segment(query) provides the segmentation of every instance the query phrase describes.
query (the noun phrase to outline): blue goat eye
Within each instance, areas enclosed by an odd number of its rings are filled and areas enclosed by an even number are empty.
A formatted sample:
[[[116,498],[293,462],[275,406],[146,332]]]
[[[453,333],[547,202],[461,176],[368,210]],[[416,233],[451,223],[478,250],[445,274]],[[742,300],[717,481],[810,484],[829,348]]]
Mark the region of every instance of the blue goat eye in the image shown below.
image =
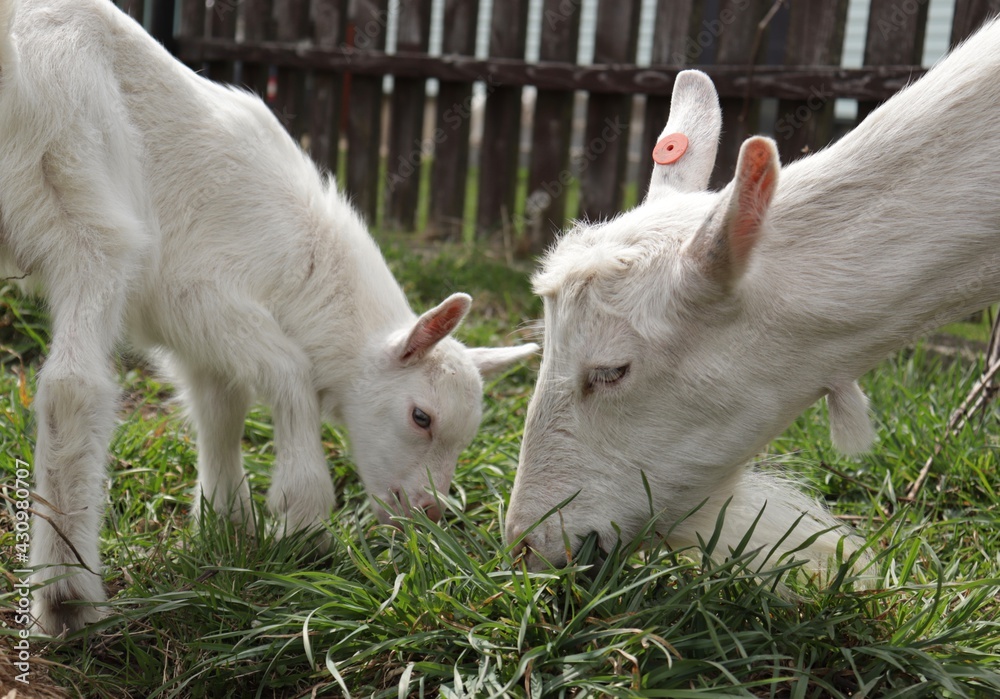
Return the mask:
[[[414,408],[411,415],[413,422],[422,429],[429,429],[432,421],[429,415],[419,408]]]

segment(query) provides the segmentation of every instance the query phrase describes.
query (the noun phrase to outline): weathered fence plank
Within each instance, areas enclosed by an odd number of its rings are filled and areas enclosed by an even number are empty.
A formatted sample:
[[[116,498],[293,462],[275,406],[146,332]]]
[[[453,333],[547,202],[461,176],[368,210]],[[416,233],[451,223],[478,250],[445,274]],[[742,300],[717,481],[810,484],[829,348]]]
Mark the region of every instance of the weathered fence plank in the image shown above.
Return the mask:
[[[564,226],[566,217],[567,192],[571,179],[570,146],[573,126],[574,92],[567,90],[538,90],[536,99],[533,128],[527,199],[525,209],[526,234],[523,249],[538,252],[544,249]],[[542,7],[542,22],[539,61],[575,62],[577,57],[581,14],[580,3],[568,3],[563,0],[545,0]]]
[[[250,47],[263,42],[273,40],[275,36],[275,30],[272,16],[273,12],[273,0],[244,0],[243,6],[244,36],[244,47]],[[243,84],[263,98],[267,98],[270,63],[245,54],[243,69]]]
[[[177,49],[174,31],[175,12],[177,4],[176,0],[153,0],[150,15],[150,33],[156,39],[172,54],[176,54]]]
[[[235,0],[216,0],[208,10],[208,35],[214,38],[234,40],[236,35],[237,19],[237,6]],[[205,72],[210,79],[221,82],[235,83],[236,76],[235,61],[230,60],[207,61]]]
[[[429,228],[432,235],[442,239],[458,240],[462,234],[465,210],[469,161],[469,147],[472,107],[472,84],[465,82],[441,81],[439,85],[435,118],[435,145],[431,176],[429,215]],[[443,55],[472,55],[475,50],[475,40],[480,0],[444,0],[442,50]]]
[[[654,22],[651,68],[664,65],[681,66],[689,62],[695,62],[699,57],[696,50],[689,56],[687,41],[691,33],[693,19],[696,15],[694,6],[696,0],[658,0]],[[669,115],[670,100],[668,96],[650,95],[647,99],[644,117],[642,143],[640,154],[640,180],[638,184],[640,198],[644,198],[647,193],[653,165],[651,154]]]
[[[307,129],[308,120],[306,114],[306,72],[279,65],[277,69],[276,82],[276,92],[271,103],[272,109],[281,121],[297,140]],[[275,36],[279,42],[299,42],[302,37],[312,35],[309,26],[309,0],[274,0],[273,13]]]
[[[310,122],[310,155],[322,167],[335,172],[337,168],[339,149],[339,133],[343,84],[340,75],[330,71],[316,71],[313,80],[313,88],[309,106]],[[313,38],[319,48],[329,48],[343,45],[346,36],[347,0],[312,0],[310,15],[313,27]]]
[[[141,23],[143,22],[144,8],[145,4],[145,0],[118,0],[116,3],[120,9],[134,19]]]
[[[588,98],[587,121],[584,133],[584,150],[580,165],[580,215],[587,220],[600,220],[612,216],[621,209],[628,152],[629,129],[632,110],[632,95],[593,94]],[[641,4],[638,0],[599,0],[597,11],[597,33],[595,39],[594,62],[604,64],[634,62]]]
[[[495,81],[486,76],[487,94],[484,111],[484,124],[480,153],[477,222],[480,234],[487,234],[501,228],[514,214],[519,152],[522,89],[516,83],[512,85],[501,79]],[[524,59],[529,0],[509,0],[505,2],[494,2],[492,11],[489,54],[494,57]]]
[[[951,45],[955,46],[973,33],[988,19],[1000,13],[1000,0],[955,0],[951,38]]]
[[[376,226],[378,207],[378,182],[380,159],[381,111],[383,95],[381,75],[358,74],[351,70],[348,112],[348,149],[346,189],[370,224]],[[345,55],[362,60],[368,50],[382,51],[385,46],[388,11],[388,0],[356,0],[348,42],[354,49]],[[344,67],[350,71],[351,63],[350,58]]]
[[[870,0],[870,6],[864,54],[864,62],[865,66],[878,65],[919,65],[922,58],[928,9],[927,2],[913,2],[912,11],[907,11],[911,6],[901,6],[897,0]],[[874,101],[861,101],[858,105],[858,122],[864,119],[880,102]]]
[[[844,0],[796,0],[789,9],[789,26],[786,65],[840,65],[842,51],[848,1]],[[825,91],[814,85],[808,98],[804,100],[783,100],[779,102],[778,119],[783,121],[775,134],[783,162],[788,163],[828,143],[833,134],[834,100],[836,93]]]
[[[421,177],[421,167],[424,157],[432,154],[432,142],[425,145],[423,137],[424,113],[426,101],[426,81],[421,78],[409,78],[397,77],[394,82],[390,113],[391,127],[388,132],[388,156],[385,185],[385,197],[383,225],[399,229],[411,230],[415,228]],[[397,47],[399,51],[426,53],[429,45],[431,0],[407,0],[399,5]]]
[[[756,41],[758,34],[758,23],[766,14],[773,0],[721,0],[718,17],[702,19],[701,29],[717,36],[715,65],[742,66],[747,73],[759,57],[753,54],[761,45]],[[733,178],[740,148],[747,137],[758,131],[759,98],[748,99],[748,95],[734,96],[720,96],[723,124],[716,164],[711,179],[711,187],[722,187]]]
[[[185,51],[183,42],[192,41],[202,41],[205,37],[205,28],[206,9],[205,0],[181,0],[181,8],[179,22],[179,37],[180,58],[192,68],[199,70],[205,58],[193,55],[197,52]]]

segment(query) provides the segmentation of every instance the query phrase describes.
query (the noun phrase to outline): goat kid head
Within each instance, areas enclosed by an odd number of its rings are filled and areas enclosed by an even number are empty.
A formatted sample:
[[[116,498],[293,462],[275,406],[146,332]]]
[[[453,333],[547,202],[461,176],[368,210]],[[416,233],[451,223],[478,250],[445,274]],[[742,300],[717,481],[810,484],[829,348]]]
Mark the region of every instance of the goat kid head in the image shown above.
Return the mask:
[[[745,486],[743,465],[811,403],[828,393],[836,442],[850,452],[865,449],[871,437],[866,400],[854,382],[812,386],[795,367],[796,346],[784,345],[775,308],[762,302],[768,285],[754,278],[755,247],[768,233],[768,210],[778,186],[780,165],[774,141],[753,136],[742,145],[734,180],[721,192],[707,192],[721,128],[721,113],[715,88],[703,72],[684,71],[675,83],[670,116],[663,134],[684,133],[688,148],[675,163],[655,166],[646,200],[638,207],[608,222],[580,226],[562,237],[534,278],[535,291],[544,299],[544,352],[535,391],[529,407],[519,463],[506,522],[506,537],[512,544],[528,531],[523,543],[530,568],[564,564],[586,534],[596,532],[604,549],[635,535],[655,512],[659,531],[688,544],[710,537],[720,505]],[[697,533],[676,523],[705,501],[714,501],[713,516],[703,518]],[[791,491],[759,481],[759,504]],[[795,521],[785,500],[782,520]],[[777,361],[782,349],[790,361]],[[749,524],[757,512],[742,515]]]
[[[366,353],[365,364],[343,416],[351,437],[353,455],[373,508],[381,522],[389,523],[393,515],[406,514],[409,509],[423,509],[434,521],[439,518],[438,496],[447,492],[461,452],[472,442],[480,423],[483,379],[535,353],[539,347],[532,343],[514,347],[468,348],[451,336],[469,310],[472,298],[459,292],[419,317],[411,326],[392,334]]]

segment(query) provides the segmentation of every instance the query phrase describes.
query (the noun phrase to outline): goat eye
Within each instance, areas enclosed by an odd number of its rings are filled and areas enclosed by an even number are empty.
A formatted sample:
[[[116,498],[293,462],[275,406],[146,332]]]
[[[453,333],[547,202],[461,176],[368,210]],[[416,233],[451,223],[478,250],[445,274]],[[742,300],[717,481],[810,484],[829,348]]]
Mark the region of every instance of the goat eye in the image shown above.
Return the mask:
[[[600,367],[593,370],[590,376],[590,382],[591,386],[599,385],[610,386],[620,382],[628,373],[630,369],[630,364],[612,368],[608,367]]]
[[[419,408],[415,407],[411,414],[412,419],[415,424],[422,429],[426,430],[430,428],[432,422],[431,417]]]

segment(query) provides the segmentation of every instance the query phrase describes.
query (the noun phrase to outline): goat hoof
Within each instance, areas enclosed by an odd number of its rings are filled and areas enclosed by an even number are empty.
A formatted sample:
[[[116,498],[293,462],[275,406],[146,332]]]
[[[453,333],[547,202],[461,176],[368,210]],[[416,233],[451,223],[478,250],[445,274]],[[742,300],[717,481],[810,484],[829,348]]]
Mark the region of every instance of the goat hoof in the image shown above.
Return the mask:
[[[105,609],[99,605],[107,600],[101,581],[95,576],[84,572],[73,577],[56,581],[33,591],[34,598],[32,609],[36,633],[61,638],[99,620],[105,616]],[[77,580],[83,575],[94,580],[88,582]]]

